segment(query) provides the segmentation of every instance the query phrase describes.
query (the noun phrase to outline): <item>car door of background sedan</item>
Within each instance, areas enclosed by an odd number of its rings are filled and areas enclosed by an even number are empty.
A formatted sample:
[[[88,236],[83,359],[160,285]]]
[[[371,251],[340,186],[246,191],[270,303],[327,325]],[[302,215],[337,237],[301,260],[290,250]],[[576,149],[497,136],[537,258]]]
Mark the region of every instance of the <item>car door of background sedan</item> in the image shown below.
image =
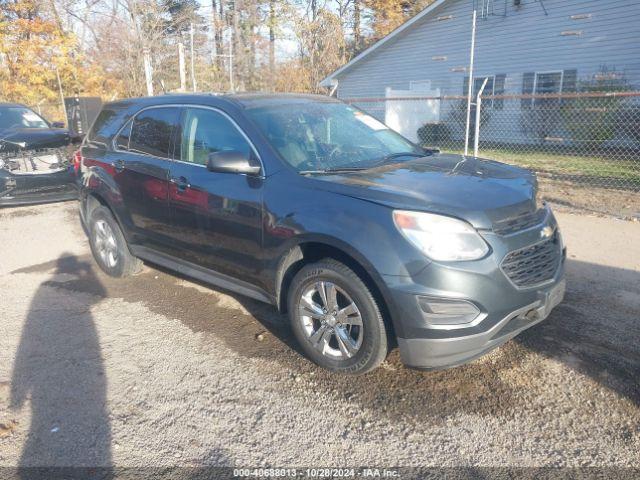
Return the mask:
[[[173,161],[170,170],[169,201],[173,222],[173,237],[181,244],[180,255],[183,259],[230,276],[250,281],[257,278],[262,264],[255,259],[261,258],[262,224],[262,179],[239,174],[210,172],[206,167],[209,154],[220,151],[238,151],[248,155],[252,154],[252,147],[233,121],[223,112],[209,108],[190,107],[183,110],[180,137],[176,142],[175,156],[178,161]]]

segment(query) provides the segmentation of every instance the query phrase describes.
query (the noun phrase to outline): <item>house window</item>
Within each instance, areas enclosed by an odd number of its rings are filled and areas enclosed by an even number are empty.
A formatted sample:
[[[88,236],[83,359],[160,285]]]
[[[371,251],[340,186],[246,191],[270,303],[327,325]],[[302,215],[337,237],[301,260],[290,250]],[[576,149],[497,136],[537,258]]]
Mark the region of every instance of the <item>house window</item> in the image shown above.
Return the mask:
[[[535,95],[553,94],[560,94],[562,91],[562,83],[563,71],[551,72],[535,73],[534,92]],[[534,105],[537,106],[546,105],[552,103],[557,103],[558,99],[552,98],[534,98]]]
[[[486,77],[488,79],[487,83],[483,92],[483,96],[490,96],[494,95],[494,89],[496,77],[494,76],[480,76],[478,77],[474,77],[472,96],[474,101]],[[463,84],[463,94],[466,95],[468,94],[468,87],[469,77],[465,77]],[[484,100],[483,105],[487,107],[494,107],[494,99],[489,99],[485,101]]]
[[[564,92],[573,92],[576,88],[576,81],[577,71],[574,69],[570,70],[543,72],[528,72],[523,74],[523,84],[522,91],[523,95],[531,95],[560,94]],[[521,105],[522,108],[529,108],[552,104],[559,104],[562,100],[555,98],[522,98]]]

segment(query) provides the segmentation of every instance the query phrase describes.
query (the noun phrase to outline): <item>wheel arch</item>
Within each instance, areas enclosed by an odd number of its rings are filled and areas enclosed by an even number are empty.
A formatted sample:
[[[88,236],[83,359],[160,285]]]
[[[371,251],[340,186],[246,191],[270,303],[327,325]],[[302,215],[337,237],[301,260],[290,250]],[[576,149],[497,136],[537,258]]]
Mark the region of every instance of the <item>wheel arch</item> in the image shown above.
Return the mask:
[[[339,261],[355,272],[370,290],[380,309],[389,333],[389,338],[395,338],[393,323],[392,306],[382,279],[375,269],[365,258],[352,248],[332,239],[311,239],[302,241],[289,249],[282,257],[277,271],[276,288],[276,298],[278,310],[284,314],[287,310],[287,293],[293,277],[306,265],[316,262],[325,258],[329,258]]]
[[[123,227],[123,224],[119,216],[116,211],[99,191],[96,190],[86,191],[86,199],[84,202],[84,217],[85,221],[83,225],[88,235],[89,223],[91,214],[96,208],[103,206],[108,209],[118,225],[128,244],[130,240],[127,229]]]

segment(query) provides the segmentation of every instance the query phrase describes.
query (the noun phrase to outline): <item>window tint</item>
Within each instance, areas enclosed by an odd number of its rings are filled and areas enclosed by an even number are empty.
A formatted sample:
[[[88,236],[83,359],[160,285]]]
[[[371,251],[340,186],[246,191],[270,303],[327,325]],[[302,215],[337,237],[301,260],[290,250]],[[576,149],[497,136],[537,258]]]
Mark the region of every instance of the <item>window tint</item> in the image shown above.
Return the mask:
[[[9,129],[14,128],[36,128],[45,129],[50,127],[45,120],[30,109],[23,107],[4,107],[0,109],[0,128],[5,128]]]
[[[205,109],[190,108],[185,111],[183,126],[183,131],[181,145],[181,160],[195,164],[206,165],[210,153],[222,151],[239,151],[248,157],[251,151],[250,145],[237,128],[223,115],[217,112]]]
[[[103,108],[97,117],[87,137],[87,141],[90,143],[106,146],[106,144],[113,134],[114,135],[121,124],[121,122],[114,121],[117,117],[119,112],[113,108]]]
[[[120,150],[127,150],[129,147],[129,140],[131,132],[132,122],[133,121],[129,120],[119,133],[116,139],[116,147]]]
[[[177,125],[179,117],[179,109],[174,107],[167,107],[165,108],[154,108],[146,110],[136,115],[132,126],[129,144],[129,150],[137,153],[141,153],[155,156],[163,158],[169,158],[173,131]]]
[[[297,104],[289,104],[271,105],[245,109],[246,114],[255,122],[271,145],[278,151],[282,158],[298,171],[320,170],[346,167],[367,168],[387,162],[398,162],[403,158],[411,158],[428,154],[424,150],[410,142],[375,118],[351,106],[337,102],[316,101]]]

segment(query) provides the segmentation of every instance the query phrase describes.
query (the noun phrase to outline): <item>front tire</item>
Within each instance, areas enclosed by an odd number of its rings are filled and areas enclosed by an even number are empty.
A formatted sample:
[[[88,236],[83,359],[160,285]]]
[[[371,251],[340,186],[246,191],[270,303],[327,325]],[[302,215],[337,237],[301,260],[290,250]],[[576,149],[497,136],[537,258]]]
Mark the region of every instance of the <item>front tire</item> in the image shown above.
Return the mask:
[[[139,272],[142,268],[142,262],[131,254],[123,234],[119,225],[109,210],[103,206],[95,208],[91,213],[89,223],[89,237],[91,249],[96,262],[103,271],[110,276],[119,278],[129,276]]]
[[[376,301],[368,288],[358,275],[345,265],[332,259],[326,259],[303,267],[292,280],[288,295],[288,312],[293,331],[300,345],[308,357],[318,365],[331,371],[357,375],[366,373],[378,367],[387,356],[387,333],[383,319]]]

